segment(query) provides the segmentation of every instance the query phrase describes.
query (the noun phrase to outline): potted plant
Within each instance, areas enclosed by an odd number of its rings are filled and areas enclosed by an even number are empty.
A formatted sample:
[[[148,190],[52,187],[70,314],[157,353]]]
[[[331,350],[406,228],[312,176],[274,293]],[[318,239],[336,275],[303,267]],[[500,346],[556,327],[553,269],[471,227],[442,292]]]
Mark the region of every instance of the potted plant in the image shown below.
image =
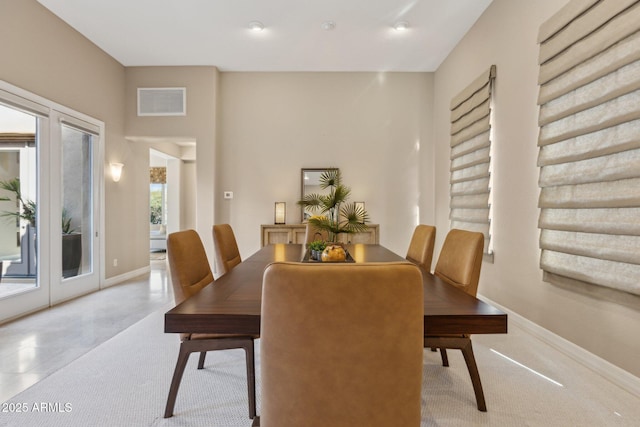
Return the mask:
[[[68,214],[67,210],[63,208],[62,215],[62,264],[63,276],[64,278],[77,276],[79,271],[82,254],[82,234],[75,232],[75,230],[72,226],[72,219]]]
[[[23,198],[20,185],[20,181],[17,177],[12,179],[0,181],[0,189],[13,193],[18,208],[1,212],[0,216],[7,217],[18,221],[26,221],[25,231],[21,238],[20,248],[21,252],[21,263],[22,267],[17,267],[17,271],[12,271],[11,274],[23,277],[31,277],[36,275],[36,211],[37,213],[36,204],[33,200]],[[0,201],[11,201],[12,199],[6,196],[0,196]],[[15,267],[11,264],[7,270],[7,274]]]
[[[63,277],[69,277],[76,276],[79,270],[82,252],[82,235],[76,232],[72,227],[72,218],[68,216],[66,209],[62,210],[62,261]],[[0,181],[0,189],[14,193],[15,198],[21,208],[17,211],[3,211],[0,216],[19,218],[23,220],[28,221],[26,235],[34,237],[28,239],[35,245],[36,213],[37,209],[36,203],[32,200],[23,198],[21,190],[19,177],[8,180]],[[0,201],[10,201],[11,197],[1,196]]]
[[[324,241],[319,240],[315,240],[309,244],[310,257],[314,260],[321,260],[321,256],[322,252],[325,248],[326,245]]]
[[[353,202],[346,203],[351,189],[342,184],[340,169],[327,169],[320,177],[319,181],[321,189],[329,189],[330,193],[326,195],[314,193],[305,195],[303,199],[296,203],[314,212],[319,212],[321,215],[313,215],[308,222],[319,230],[327,230],[330,242],[337,243],[339,233],[351,234],[365,231],[369,228],[366,224],[369,220],[368,213],[360,206]]]
[[[32,200],[29,199],[25,200],[23,199],[20,187],[20,182],[19,177],[4,181],[0,181],[0,189],[2,189],[14,193],[17,202],[19,202],[21,209],[17,211],[6,211],[1,213],[0,216],[11,217],[16,217],[28,221],[31,227],[35,229],[36,225],[36,203]],[[0,201],[11,201],[9,197],[4,196],[0,197]]]

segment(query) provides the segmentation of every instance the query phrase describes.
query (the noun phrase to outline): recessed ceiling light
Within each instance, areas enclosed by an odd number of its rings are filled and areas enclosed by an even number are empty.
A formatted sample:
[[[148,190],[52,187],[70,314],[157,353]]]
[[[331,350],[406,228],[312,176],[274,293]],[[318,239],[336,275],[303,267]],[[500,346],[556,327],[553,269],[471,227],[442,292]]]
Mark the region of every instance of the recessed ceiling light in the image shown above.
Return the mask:
[[[328,31],[335,29],[336,25],[334,21],[324,21],[321,26],[323,30]]]
[[[249,29],[253,31],[258,32],[262,31],[264,28],[264,26],[262,22],[258,21],[250,21],[248,25]]]
[[[409,27],[409,23],[406,21],[398,21],[394,26],[395,30],[400,31],[406,31]]]

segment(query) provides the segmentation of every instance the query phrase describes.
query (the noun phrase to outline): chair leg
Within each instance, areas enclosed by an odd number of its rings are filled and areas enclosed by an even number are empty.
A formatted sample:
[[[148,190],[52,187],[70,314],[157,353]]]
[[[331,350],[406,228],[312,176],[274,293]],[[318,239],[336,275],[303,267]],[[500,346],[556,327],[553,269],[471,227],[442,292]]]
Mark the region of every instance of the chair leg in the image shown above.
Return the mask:
[[[249,412],[249,417],[252,419],[256,418],[256,398],[255,375],[254,341],[252,340],[248,345],[244,347],[246,355],[247,381],[248,390]]]
[[[446,355],[446,349],[460,349],[463,355],[470,375],[476,399],[478,410],[485,412],[487,410],[484,396],[479,374],[472,347],[471,339],[467,336],[453,337],[437,337],[427,336],[424,340],[424,347],[437,348],[441,349],[441,354],[444,366],[448,366],[448,359]]]
[[[471,340],[468,338],[468,344],[461,348],[472,382],[477,403],[478,410],[485,412],[487,411],[483,391],[479,374],[475,359],[473,352]]]
[[[183,374],[191,351],[187,347],[184,342],[181,343],[178,357],[171,384],[165,410],[164,418],[168,418],[173,416],[173,411],[178,391]]]
[[[449,366],[448,357],[447,353],[446,348],[440,348],[440,352],[443,366],[447,367]]]
[[[200,353],[199,360],[198,364],[197,369],[203,369],[204,367],[205,360],[206,356],[206,352],[204,351]]]
[[[216,350],[222,350],[243,348],[246,352],[247,366],[247,376],[249,400],[249,415],[251,419],[256,417],[255,369],[254,352],[254,340],[246,338],[227,338],[223,339],[203,340],[186,340],[181,343],[178,358],[174,372],[165,410],[164,418],[172,417],[179,387],[189,357],[192,352],[200,352],[199,366],[204,364],[204,359],[207,351]]]

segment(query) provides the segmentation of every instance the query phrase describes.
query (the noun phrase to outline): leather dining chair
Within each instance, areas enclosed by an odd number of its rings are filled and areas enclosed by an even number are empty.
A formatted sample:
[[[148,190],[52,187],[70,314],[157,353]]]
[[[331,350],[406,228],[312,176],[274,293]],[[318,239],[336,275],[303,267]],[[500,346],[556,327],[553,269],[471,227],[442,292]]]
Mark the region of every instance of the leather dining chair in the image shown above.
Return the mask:
[[[261,414],[259,422],[262,427],[330,426],[335,427],[363,425],[370,427],[420,426],[424,319],[422,276],[419,268],[409,262],[348,264],[315,264],[276,262],[266,267],[263,278],[261,317]]]
[[[307,245],[312,242],[317,240],[326,241],[330,240],[329,239],[327,230],[322,230],[315,227],[311,224],[307,223],[306,226],[305,238],[305,242]]]
[[[167,252],[173,291],[176,305],[180,303],[206,286],[215,286],[214,279],[202,241],[195,230],[187,230],[169,234],[167,241]],[[179,353],[172,380],[165,410],[164,419],[172,416],[180,383],[190,354],[194,352],[200,352],[198,369],[203,369],[207,351],[233,349],[241,348],[245,350],[246,356],[249,412],[250,418],[254,418],[256,414],[254,351],[254,336],[217,334],[182,333]]]
[[[483,256],[484,237],[482,233],[456,229],[451,229],[447,235],[436,264],[434,274],[450,285],[458,287],[472,296],[476,297]],[[440,349],[443,366],[449,366],[446,349],[457,349],[461,350],[469,372],[474,390],[477,406],[480,411],[486,411],[486,406],[479,374],[473,351],[470,335],[465,335],[425,336],[424,341],[424,347],[436,348]]]
[[[221,275],[225,274],[237,265],[241,263],[241,258],[235,236],[232,227],[228,224],[213,225],[213,237],[216,256],[216,264],[220,274]]]
[[[436,230],[434,226],[425,225],[421,224],[421,225],[416,226],[410,242],[406,257],[407,260],[417,265],[425,271],[430,273],[434,249]]]

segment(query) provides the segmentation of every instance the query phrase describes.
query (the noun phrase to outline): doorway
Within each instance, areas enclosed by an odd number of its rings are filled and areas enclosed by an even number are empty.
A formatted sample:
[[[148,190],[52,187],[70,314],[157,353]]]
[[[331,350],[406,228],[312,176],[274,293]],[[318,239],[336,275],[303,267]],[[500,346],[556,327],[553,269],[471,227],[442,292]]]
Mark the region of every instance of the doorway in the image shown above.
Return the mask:
[[[150,260],[165,260],[166,248],[166,238],[169,233],[180,230],[181,220],[181,173],[182,169],[180,159],[155,149],[150,148],[149,153],[150,176],[149,189],[149,206],[150,218],[149,222],[150,236],[149,248],[150,248]]]

